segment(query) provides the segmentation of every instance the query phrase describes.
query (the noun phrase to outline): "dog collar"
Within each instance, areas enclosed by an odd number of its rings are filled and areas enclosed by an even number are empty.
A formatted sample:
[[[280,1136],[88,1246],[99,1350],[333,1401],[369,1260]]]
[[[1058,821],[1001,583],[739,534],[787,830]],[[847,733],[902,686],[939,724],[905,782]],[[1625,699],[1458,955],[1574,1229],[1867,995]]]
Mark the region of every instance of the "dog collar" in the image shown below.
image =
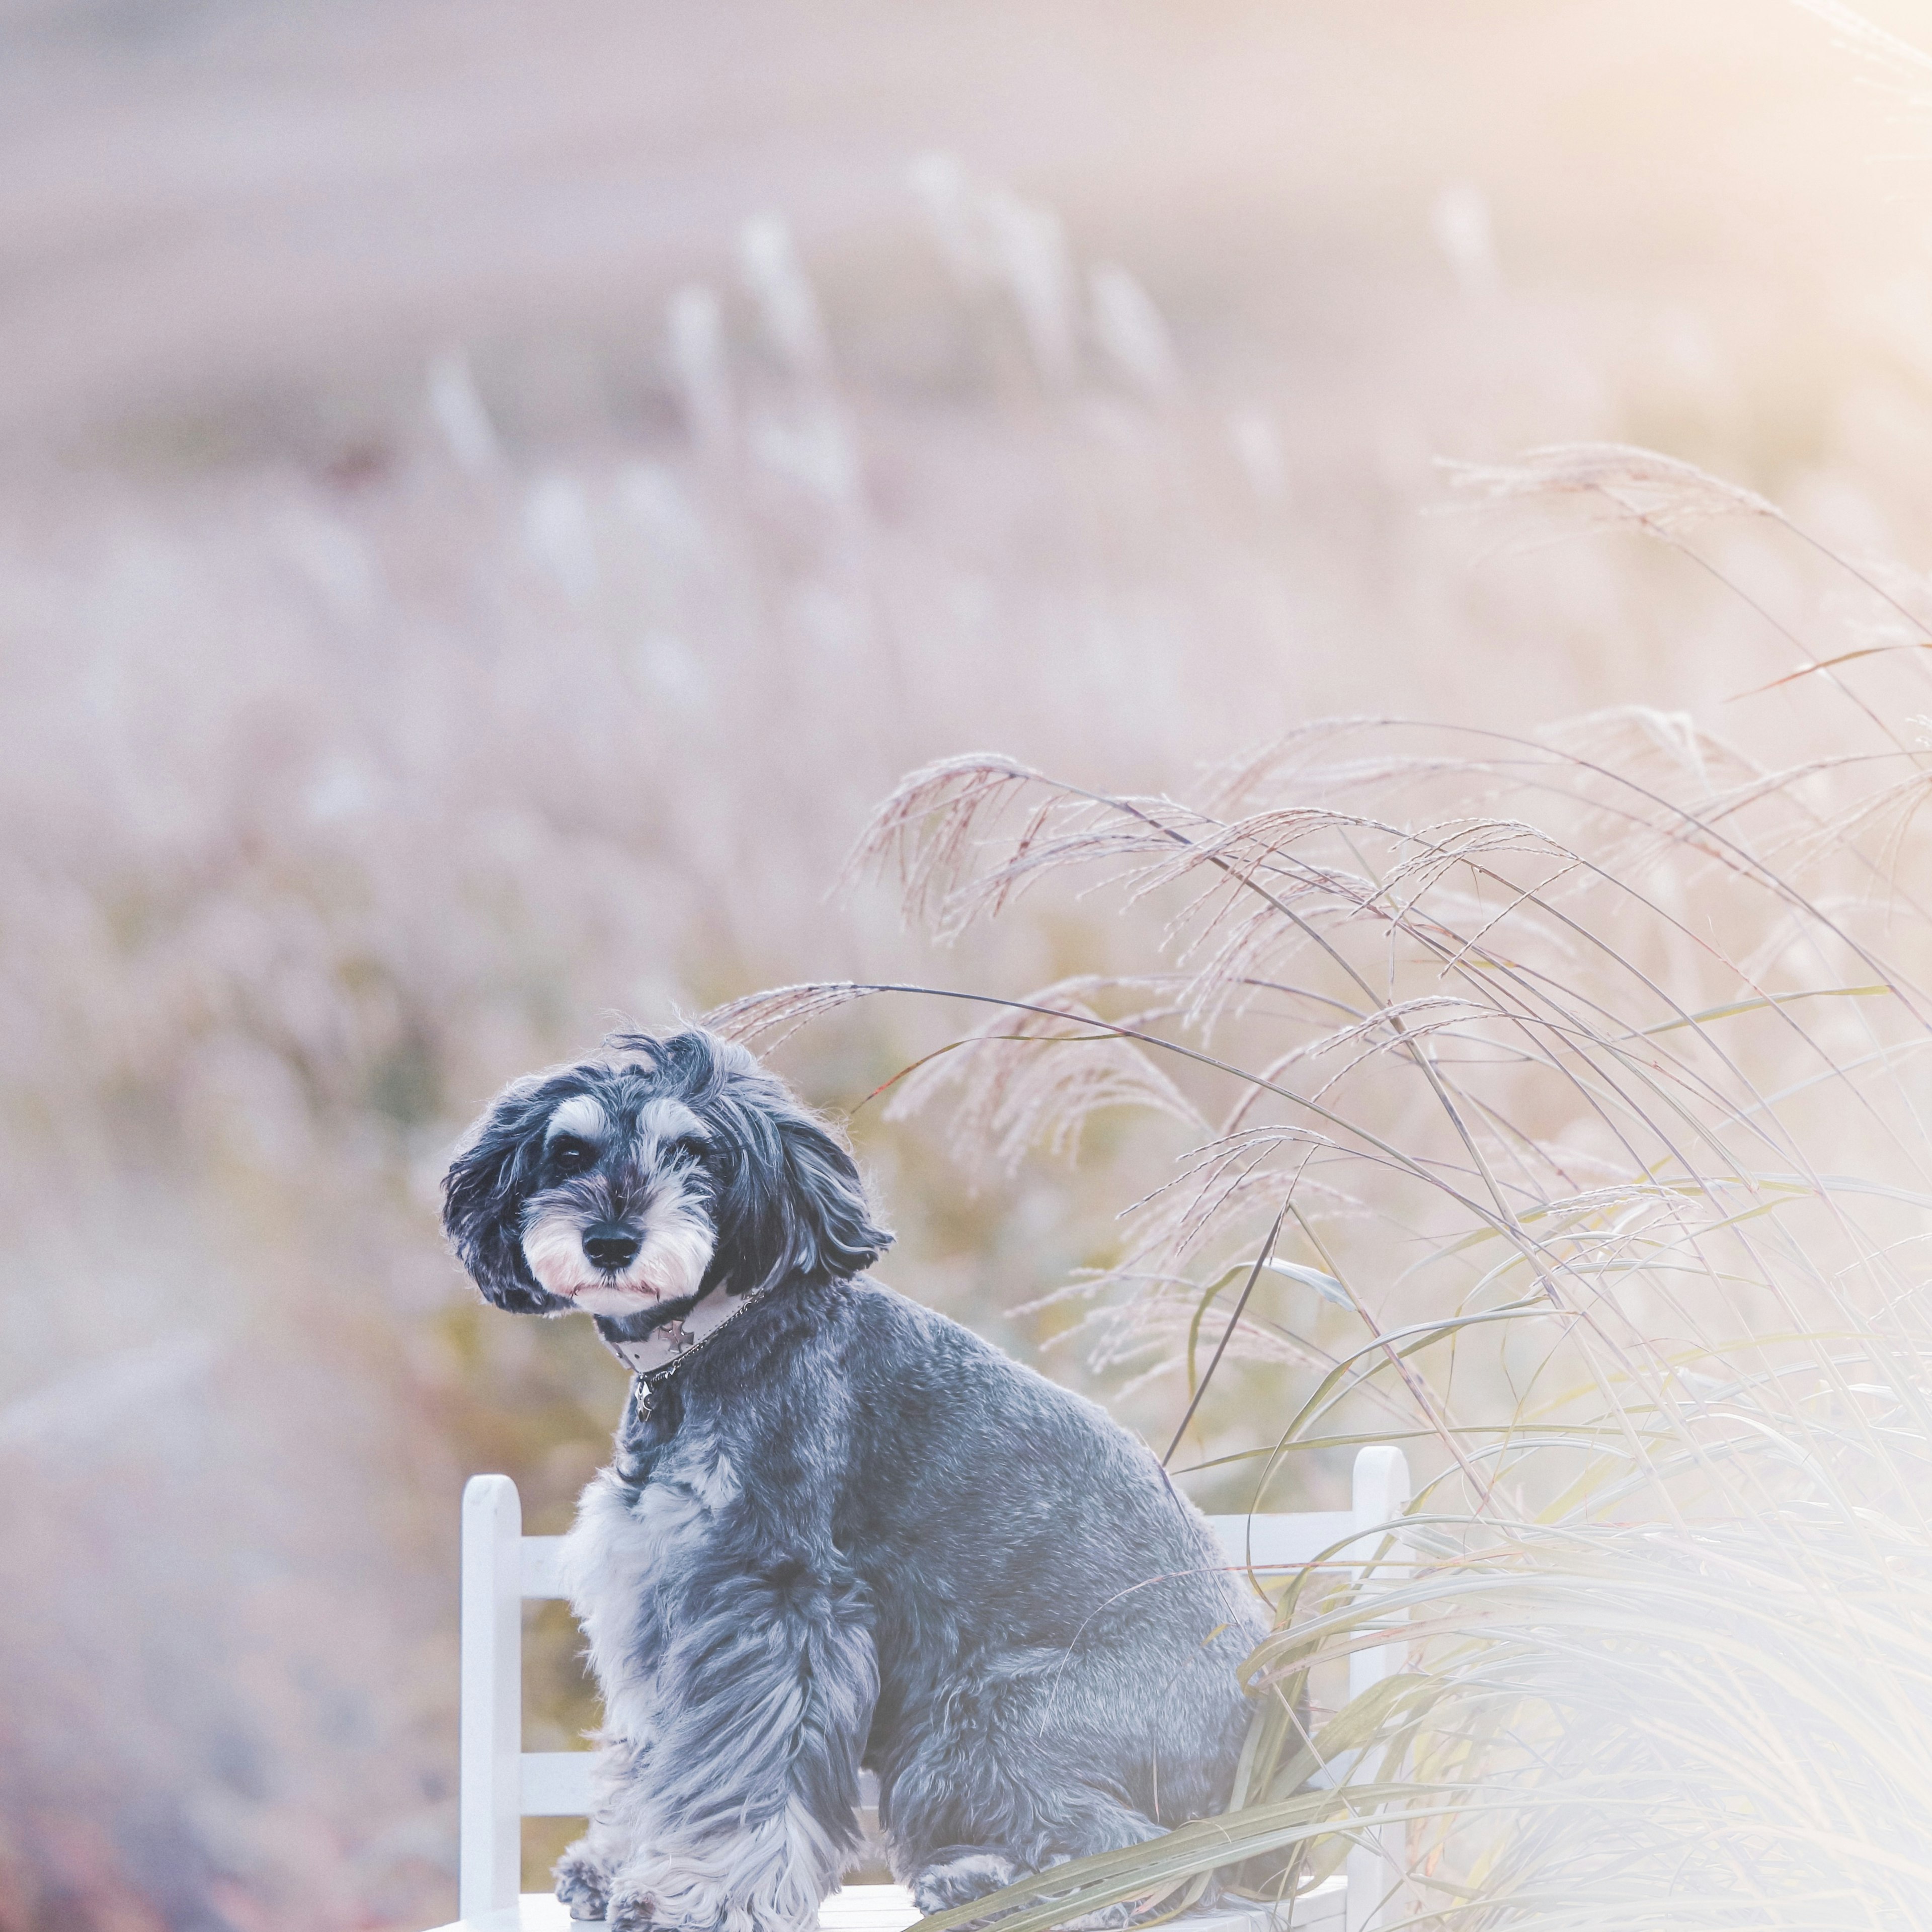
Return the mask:
[[[667,1378],[721,1330],[770,1293],[775,1283],[769,1283],[741,1296],[732,1297],[723,1283],[710,1291],[682,1316],[661,1324],[640,1341],[631,1342],[605,1339],[608,1347],[638,1379],[642,1395]]]

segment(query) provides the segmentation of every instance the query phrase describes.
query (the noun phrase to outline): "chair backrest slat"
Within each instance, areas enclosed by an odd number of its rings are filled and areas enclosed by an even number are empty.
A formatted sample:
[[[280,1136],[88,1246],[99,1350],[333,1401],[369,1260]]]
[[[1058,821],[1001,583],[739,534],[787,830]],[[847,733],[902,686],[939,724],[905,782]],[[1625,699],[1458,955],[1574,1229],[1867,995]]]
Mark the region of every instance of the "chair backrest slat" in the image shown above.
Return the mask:
[[[1264,1571],[1299,1568],[1325,1556],[1330,1562],[1340,1561],[1335,1546],[1346,1545],[1358,1525],[1352,1511],[1330,1511],[1284,1515],[1214,1516],[1208,1520],[1230,1561]]]
[[[460,1714],[459,1911],[464,1921],[517,1904],[520,1876],[521,1643],[520,1502],[509,1478],[496,1474],[471,1478],[464,1493],[461,1565],[461,1674]]]
[[[564,1539],[559,1536],[529,1536],[522,1538],[520,1568],[521,1596],[526,1600],[551,1600],[562,1598],[567,1595],[560,1571],[561,1550]]]
[[[562,1752],[523,1753],[520,1756],[520,1804],[522,1816],[548,1817],[588,1816],[591,1796],[590,1770],[595,1754],[586,1750]]]

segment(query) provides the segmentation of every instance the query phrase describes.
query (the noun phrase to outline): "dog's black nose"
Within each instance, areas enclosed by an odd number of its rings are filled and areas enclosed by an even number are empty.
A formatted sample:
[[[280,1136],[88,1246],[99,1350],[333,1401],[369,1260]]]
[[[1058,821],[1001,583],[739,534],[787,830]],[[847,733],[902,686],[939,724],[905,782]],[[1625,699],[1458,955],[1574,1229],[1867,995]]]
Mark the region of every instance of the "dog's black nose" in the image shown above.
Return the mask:
[[[587,1258],[600,1269],[615,1272],[627,1268],[639,1252],[641,1244],[640,1237],[620,1224],[607,1222],[592,1225],[584,1234],[582,1244]]]

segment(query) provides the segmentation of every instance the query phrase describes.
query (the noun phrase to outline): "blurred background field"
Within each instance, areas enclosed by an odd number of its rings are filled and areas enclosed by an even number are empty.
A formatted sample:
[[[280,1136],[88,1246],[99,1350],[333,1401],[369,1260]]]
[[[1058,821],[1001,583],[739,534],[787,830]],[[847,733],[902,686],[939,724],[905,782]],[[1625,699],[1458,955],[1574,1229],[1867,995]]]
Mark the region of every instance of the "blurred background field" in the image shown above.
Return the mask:
[[[482,1310],[441,1250],[434,1189],[452,1139],[503,1079],[584,1048],[614,1018],[653,1024],[770,984],[856,974],[1024,991],[1145,956],[1144,916],[1044,894],[944,952],[903,931],[890,894],[830,891],[870,809],[913,765],[986,747],[1117,792],[1189,788],[1198,767],[1327,714],[1418,716],[1519,731],[1622,705],[1682,712],[1769,758],[1835,743],[1814,682],[1746,698],[1803,662],[1780,624],[1815,638],[1848,616],[1844,578],[1772,531],[1724,526],[1700,547],[1757,609],[1688,560],[1618,533],[1531,546],[1456,514],[1438,464],[1584,438],[1648,444],[1764,492],[1838,552],[1920,560],[1931,484],[1932,298],[1922,127],[1908,94],[1796,8],[1438,0],[1385,5],[580,5],[563,14],[433,0],[3,0],[0,16],[0,1928],[426,1926],[454,1910],[454,1503],[466,1472],[506,1468],[548,1529],[601,1458],[622,1385],[586,1331]],[[1121,1252],[1114,1211],[1167,1171],[1184,1132],[1102,1115],[1069,1162],[991,1175],[935,1106],[900,1121],[866,1096],[959,1021],[910,1003],[844,1014],[785,1049],[785,1068],[853,1126],[902,1237],[885,1279],[1096,1394],[1162,1445],[1186,1405],[1180,1373],[1094,1366],[1043,1294]],[[561,1748],[588,1709],[554,1629],[532,1748]],[[1272,1399],[1252,1364],[1228,1430]]]

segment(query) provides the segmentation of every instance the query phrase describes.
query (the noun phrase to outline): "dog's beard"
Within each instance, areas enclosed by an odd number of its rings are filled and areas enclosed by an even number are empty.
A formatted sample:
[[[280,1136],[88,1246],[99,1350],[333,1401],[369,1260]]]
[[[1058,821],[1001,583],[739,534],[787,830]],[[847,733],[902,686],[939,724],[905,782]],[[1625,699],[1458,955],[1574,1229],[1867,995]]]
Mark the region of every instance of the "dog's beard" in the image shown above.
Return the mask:
[[[716,1240],[710,1220],[691,1203],[680,1200],[653,1206],[643,1219],[641,1247],[630,1265],[621,1270],[602,1270],[590,1261],[582,1246],[585,1226],[598,1217],[562,1204],[538,1214],[526,1227],[521,1244],[525,1259],[538,1282],[548,1292],[592,1314],[615,1318],[637,1314],[660,1303],[696,1295],[712,1258]]]

